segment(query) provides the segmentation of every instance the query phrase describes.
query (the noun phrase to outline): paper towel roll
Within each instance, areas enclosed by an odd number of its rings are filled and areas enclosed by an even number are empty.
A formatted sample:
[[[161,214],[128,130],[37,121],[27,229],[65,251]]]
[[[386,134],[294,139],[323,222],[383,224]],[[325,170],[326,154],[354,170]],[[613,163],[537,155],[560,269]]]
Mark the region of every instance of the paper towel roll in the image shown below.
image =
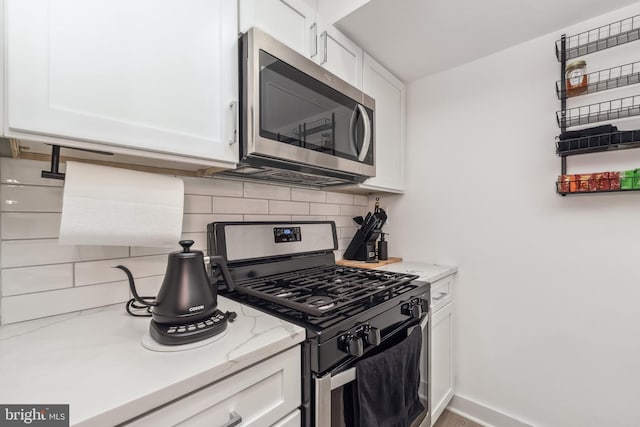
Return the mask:
[[[184,183],[180,178],[76,162],[67,162],[63,198],[62,214],[59,241],[64,244],[133,246],[162,247],[176,247],[181,235],[184,197]]]

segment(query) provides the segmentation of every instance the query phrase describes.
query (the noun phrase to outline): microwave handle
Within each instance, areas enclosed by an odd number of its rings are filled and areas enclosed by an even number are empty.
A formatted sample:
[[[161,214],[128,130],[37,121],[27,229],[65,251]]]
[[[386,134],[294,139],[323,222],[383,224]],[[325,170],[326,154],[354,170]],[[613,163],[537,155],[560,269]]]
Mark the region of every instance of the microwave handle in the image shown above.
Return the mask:
[[[350,141],[352,146],[354,150],[357,154],[358,161],[362,162],[366,156],[370,146],[371,140],[370,141],[371,133],[371,122],[369,118],[365,108],[361,104],[357,104],[352,113],[350,124]],[[356,118],[358,111],[363,118],[364,124],[364,129],[363,142],[361,150],[359,151],[356,144],[354,136],[354,131],[356,124]]]
[[[372,124],[370,119],[365,108],[360,104],[358,104],[358,108],[360,111],[363,118],[364,124],[364,130],[363,143],[361,151],[359,154],[358,159],[361,163],[364,159],[368,153],[371,141],[371,133],[372,129],[371,128]]]

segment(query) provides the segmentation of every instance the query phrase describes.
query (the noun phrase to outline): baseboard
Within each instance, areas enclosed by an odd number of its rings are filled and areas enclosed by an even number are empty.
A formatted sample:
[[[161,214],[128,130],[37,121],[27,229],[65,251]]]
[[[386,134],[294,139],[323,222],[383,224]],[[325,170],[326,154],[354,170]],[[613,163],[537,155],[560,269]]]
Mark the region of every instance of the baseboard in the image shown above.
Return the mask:
[[[469,420],[477,423],[485,427],[532,427],[532,425],[517,419],[511,416],[472,400],[456,394],[451,401],[447,408],[451,412],[455,413]]]

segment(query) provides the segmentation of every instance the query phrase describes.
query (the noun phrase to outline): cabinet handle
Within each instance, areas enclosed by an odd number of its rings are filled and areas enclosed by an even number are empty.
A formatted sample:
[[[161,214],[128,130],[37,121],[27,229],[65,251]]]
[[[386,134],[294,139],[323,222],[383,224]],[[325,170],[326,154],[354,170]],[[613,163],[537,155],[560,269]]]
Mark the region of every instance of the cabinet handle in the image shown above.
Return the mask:
[[[236,426],[242,423],[242,418],[239,414],[234,411],[233,410],[230,414],[230,420],[226,423],[221,426],[222,427],[231,427]]]
[[[323,31],[320,37],[321,37],[322,40],[323,46],[323,58],[320,64],[323,65],[327,62],[328,58],[327,53],[327,37],[328,39],[327,31]]]
[[[447,293],[441,293],[436,297],[437,296],[432,297],[433,299],[438,301],[442,299],[447,296]]]
[[[229,109],[228,114],[230,115],[229,126],[227,133],[227,139],[229,144],[232,145],[238,142],[238,101],[232,101],[229,105]]]
[[[311,42],[311,49],[310,47],[311,52],[310,57],[314,57],[316,56],[318,52],[317,39],[317,23],[314,22],[310,27],[311,39],[310,44]]]

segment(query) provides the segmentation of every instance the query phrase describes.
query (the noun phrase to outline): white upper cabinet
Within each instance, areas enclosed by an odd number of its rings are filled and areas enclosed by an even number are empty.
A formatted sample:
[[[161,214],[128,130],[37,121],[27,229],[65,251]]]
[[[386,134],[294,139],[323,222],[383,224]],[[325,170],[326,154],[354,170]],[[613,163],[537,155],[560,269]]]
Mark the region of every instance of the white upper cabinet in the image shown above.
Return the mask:
[[[252,27],[257,27],[281,42],[307,57],[311,56],[312,41],[315,46],[315,41],[311,37],[311,30],[315,20],[315,9],[313,2],[302,0],[240,0],[240,31],[245,32]]]
[[[398,193],[404,191],[405,181],[404,175],[405,161],[405,105],[406,91],[405,84],[365,53],[363,64],[363,91],[375,99],[375,154],[376,176],[367,180],[360,188],[376,191],[394,192]]]
[[[363,53],[362,49],[341,33],[332,25],[327,25],[323,24],[322,20],[318,20],[318,25],[312,30],[312,37],[315,35],[317,27],[317,53],[311,57],[326,69],[339,77],[358,89],[362,89],[362,75]]]
[[[204,159],[231,167],[238,161],[237,144],[230,144],[234,137],[235,110],[229,106],[237,100],[237,2],[233,0],[192,0],[170,1],[138,0],[6,0],[7,116],[6,130],[9,134],[53,137],[74,142],[81,141],[131,149]]]

